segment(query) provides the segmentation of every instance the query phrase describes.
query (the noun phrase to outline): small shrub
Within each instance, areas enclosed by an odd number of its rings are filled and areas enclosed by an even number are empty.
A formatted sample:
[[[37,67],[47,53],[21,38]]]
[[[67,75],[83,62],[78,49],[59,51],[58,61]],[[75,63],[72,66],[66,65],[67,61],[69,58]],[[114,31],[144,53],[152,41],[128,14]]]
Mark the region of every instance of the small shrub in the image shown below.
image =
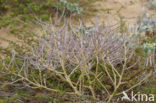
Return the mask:
[[[155,54],[156,42],[156,20],[150,17],[150,15],[146,12],[144,8],[143,7],[143,12],[141,17],[140,18],[137,22],[138,26],[138,30],[140,34],[139,37],[141,40],[140,45],[142,45],[141,47],[143,51],[142,53],[143,55],[141,56],[147,56],[150,58],[147,58],[148,63],[149,62],[148,64],[151,64],[151,60],[152,62],[155,58]]]
[[[150,10],[156,9],[156,1],[154,0],[150,0],[147,5]]]
[[[65,23],[57,32],[54,24],[49,24],[41,23],[44,31],[43,35],[38,38],[38,43],[32,47],[31,51],[26,53],[22,56],[17,53],[19,52],[13,52],[13,55],[10,61],[9,65],[3,63],[5,68],[7,68],[3,70],[14,77],[12,78],[22,78],[22,82],[28,87],[44,89],[49,91],[63,94],[67,95],[78,95],[79,97],[83,96],[86,100],[90,98],[94,99],[96,101],[110,102],[118,97],[118,95],[122,94],[122,90],[127,92],[143,83],[147,78],[151,76],[153,69],[147,65],[145,65],[146,59],[150,56],[140,57],[135,53],[136,49],[142,46],[136,37],[137,37],[137,34],[131,34],[127,35],[127,27],[124,31],[124,26],[121,33],[121,27],[113,27],[101,26],[97,24],[90,29],[85,29],[81,26],[77,29],[73,28],[70,23],[65,22]],[[153,51],[153,49],[149,49],[147,43],[143,48]],[[151,66],[155,65],[153,60]],[[123,86],[125,88],[119,88]]]

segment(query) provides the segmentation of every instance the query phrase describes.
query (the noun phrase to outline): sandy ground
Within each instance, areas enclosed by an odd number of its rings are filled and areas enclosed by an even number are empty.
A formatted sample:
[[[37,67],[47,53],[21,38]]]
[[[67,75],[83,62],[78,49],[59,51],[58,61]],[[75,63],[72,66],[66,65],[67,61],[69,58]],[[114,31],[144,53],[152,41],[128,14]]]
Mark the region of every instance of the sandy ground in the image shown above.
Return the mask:
[[[8,46],[10,44],[6,41],[8,40],[15,41],[18,39],[13,36],[14,35],[9,34],[9,27],[5,27],[7,28],[1,28],[0,31],[0,46],[4,47],[4,48]]]
[[[142,8],[144,7],[147,12],[151,15],[156,15],[156,11],[152,10],[148,10],[147,6],[147,2],[146,1],[148,0],[100,0],[102,1],[97,1],[94,5],[96,9],[97,7],[98,12],[97,13],[97,18],[93,17],[92,16],[91,21],[93,21],[98,20],[99,22],[103,21],[107,21],[111,24],[112,24],[116,23],[120,21],[120,17],[124,18],[129,25],[134,25],[136,23],[136,19],[142,14]],[[90,25],[90,23],[86,23],[89,25]]]
[[[145,0],[102,0],[100,1],[95,2],[94,7],[99,11],[95,14],[97,14],[97,16],[91,17],[85,21],[88,26],[92,25],[90,21],[94,21],[98,20],[98,22],[107,21],[108,21],[109,24],[114,24],[120,20],[120,17],[124,17],[128,24],[132,25],[136,23],[136,21],[137,17],[141,15],[142,11],[142,9],[145,5],[146,4]],[[9,28],[4,28],[0,29],[0,46],[5,47],[9,46],[7,45],[9,44],[5,41],[1,39],[1,38],[9,40],[16,41],[17,39],[11,35],[8,34]],[[145,8],[150,15],[156,15],[156,11],[152,10],[153,11],[148,10],[145,6]]]

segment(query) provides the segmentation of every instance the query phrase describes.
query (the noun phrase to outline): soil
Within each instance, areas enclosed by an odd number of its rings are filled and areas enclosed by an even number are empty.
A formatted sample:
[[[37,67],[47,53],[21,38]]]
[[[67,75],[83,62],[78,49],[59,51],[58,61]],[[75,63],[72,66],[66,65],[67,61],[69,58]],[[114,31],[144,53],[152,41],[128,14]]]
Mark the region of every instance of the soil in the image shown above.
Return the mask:
[[[8,44],[7,40],[13,41],[16,41],[18,39],[14,36],[9,34],[9,27],[4,27],[6,28],[1,28],[0,31],[0,46],[5,48],[8,47],[9,43]]]
[[[147,7],[147,0],[104,0],[100,1],[96,1],[94,5],[98,12],[97,11],[97,15],[96,17],[92,17],[91,20],[91,21],[95,21],[98,20],[100,22],[104,21],[108,21],[109,24],[114,24],[120,21],[120,17],[121,17],[126,20],[127,24],[132,25],[134,25],[136,23],[136,19],[140,16],[141,16],[143,7],[145,8],[146,12],[153,16],[156,16],[155,11],[156,13],[156,11],[152,10],[149,10]],[[90,25],[92,24],[88,22],[87,24]]]

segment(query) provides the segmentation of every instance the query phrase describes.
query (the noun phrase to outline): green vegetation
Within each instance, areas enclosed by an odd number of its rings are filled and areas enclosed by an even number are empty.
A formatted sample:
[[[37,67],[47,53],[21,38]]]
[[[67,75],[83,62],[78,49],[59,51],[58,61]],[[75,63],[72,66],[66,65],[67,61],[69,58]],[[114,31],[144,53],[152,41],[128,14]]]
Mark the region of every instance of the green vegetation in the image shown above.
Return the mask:
[[[53,1],[54,0],[39,0],[41,1],[35,0],[11,0],[13,1],[7,0],[0,0],[1,4],[0,8],[3,9],[4,12],[9,11],[12,16],[14,16],[21,15],[21,14],[25,16],[27,15],[27,17],[31,17],[33,15],[41,16],[39,17],[43,19],[45,18],[43,17],[47,18],[45,17],[53,14],[51,13],[56,13],[53,11],[59,10],[59,12],[63,12],[64,9],[66,13],[74,13],[78,14],[82,13],[82,7],[81,9],[77,3],[74,3],[68,2],[65,0],[59,0],[61,1],[57,0]]]

